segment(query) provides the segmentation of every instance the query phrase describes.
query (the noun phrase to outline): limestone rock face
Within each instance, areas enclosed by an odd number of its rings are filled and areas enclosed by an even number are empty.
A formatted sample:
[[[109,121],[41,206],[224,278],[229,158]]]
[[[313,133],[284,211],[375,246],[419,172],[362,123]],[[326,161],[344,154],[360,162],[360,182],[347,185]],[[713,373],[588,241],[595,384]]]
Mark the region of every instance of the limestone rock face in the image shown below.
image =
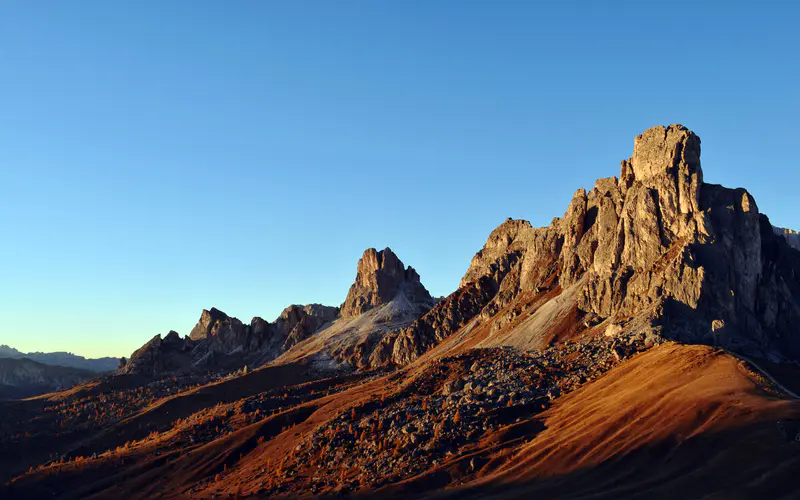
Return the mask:
[[[358,263],[356,278],[341,309],[341,315],[329,324],[321,325],[312,333],[305,325],[308,320],[294,320],[298,327],[291,327],[292,321],[287,321],[287,328],[294,328],[286,337],[284,352],[274,363],[310,362],[324,369],[366,369],[378,364],[382,364],[391,357],[393,342],[397,334],[433,307],[435,301],[421,283],[418,273],[412,267],[406,267],[389,248],[379,251],[372,248],[366,250]],[[287,318],[293,318],[294,312],[287,310]]]
[[[296,344],[307,338],[325,324],[331,322],[337,317],[339,310],[335,307],[325,306],[318,304],[303,305],[293,305],[286,308],[277,319],[274,324],[278,338],[283,340],[282,346],[282,350],[286,351]]]
[[[196,341],[203,339],[207,339],[223,346],[223,348],[233,348],[247,342],[248,332],[244,324],[236,318],[230,317],[223,312],[213,307],[211,310],[203,310],[200,319],[189,335],[190,339]]]
[[[775,234],[783,237],[789,246],[797,250],[800,250],[800,232],[791,229],[787,229],[778,227],[773,227],[773,231]]]
[[[130,374],[139,374],[151,376],[156,376],[166,373],[186,370],[191,364],[191,342],[189,338],[182,339],[177,332],[171,331],[162,339],[162,335],[157,335],[131,355],[130,359],[119,369],[117,373]]]
[[[273,324],[257,316],[247,325],[217,309],[203,310],[199,320],[189,336],[183,339],[173,330],[162,339],[159,334],[132,355],[126,365],[119,368],[118,373],[134,373],[158,376],[173,372],[189,371],[195,369],[234,368],[248,363],[259,364],[272,360],[293,345],[317,331],[320,327],[336,318],[339,308],[313,304],[305,306],[295,304],[285,309]]]
[[[418,273],[411,267],[406,268],[390,248],[379,251],[371,248],[366,250],[358,263],[356,280],[351,287],[345,300],[341,307],[341,315],[346,318],[360,315],[377,306],[388,303],[396,298],[399,294],[403,294],[411,304],[425,304],[429,310],[434,301],[429,293],[421,283]]]
[[[211,308],[211,310],[203,310],[200,319],[190,333],[189,338],[192,340],[197,340],[219,334],[220,327],[222,323],[229,319],[225,313],[215,308]]]
[[[372,354],[370,362],[376,366],[384,364],[390,360],[398,364],[406,364],[466,325],[468,321],[477,315],[497,293],[498,280],[496,275],[484,276],[464,287],[437,304],[435,308],[394,337],[390,336],[385,338]]]
[[[484,248],[475,255],[459,289],[401,333],[383,341],[373,354],[373,363],[406,364],[456,333],[471,336],[477,346],[508,345],[540,349],[564,336],[596,328],[616,332],[637,330],[651,342],[665,338],[723,346],[746,353],[775,358],[800,359],[800,264],[800,253],[791,248],[792,234],[774,230],[747,191],[703,183],[699,137],[682,125],[652,127],[636,138],[632,157],[622,162],[619,177],[599,179],[591,191],[577,190],[563,217],[555,219],[547,228],[533,228],[527,221],[507,220],[491,233]]]
[[[473,258],[468,270],[461,281],[460,286],[463,287],[470,282],[474,281],[487,274],[491,274],[493,267],[499,259],[508,253],[511,245],[520,234],[528,232],[532,229],[531,225],[528,221],[520,220],[516,220],[509,218],[491,233],[485,245]]]

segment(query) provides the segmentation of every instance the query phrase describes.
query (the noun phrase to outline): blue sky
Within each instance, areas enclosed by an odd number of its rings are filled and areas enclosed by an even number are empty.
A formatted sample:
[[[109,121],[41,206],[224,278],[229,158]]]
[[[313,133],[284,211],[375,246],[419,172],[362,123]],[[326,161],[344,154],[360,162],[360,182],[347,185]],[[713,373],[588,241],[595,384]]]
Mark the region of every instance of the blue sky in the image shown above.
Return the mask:
[[[217,307],[246,321],[257,315],[272,320],[290,303],[341,304],[355,275],[356,262],[365,248],[390,246],[436,296],[450,294],[491,230],[507,217],[524,218],[542,226],[563,213],[574,190],[618,173],[619,161],[630,156],[634,136],[654,124],[682,123],[702,136],[705,181],[749,189],[775,224],[800,228],[797,160],[800,75],[797,2],[696,2],[683,5],[642,2],[513,2],[383,1],[321,2],[91,1],[48,3],[16,1],[0,2],[0,286],[0,341],[22,350],[69,350],[86,356],[127,355],[157,333],[189,332],[203,308]]]

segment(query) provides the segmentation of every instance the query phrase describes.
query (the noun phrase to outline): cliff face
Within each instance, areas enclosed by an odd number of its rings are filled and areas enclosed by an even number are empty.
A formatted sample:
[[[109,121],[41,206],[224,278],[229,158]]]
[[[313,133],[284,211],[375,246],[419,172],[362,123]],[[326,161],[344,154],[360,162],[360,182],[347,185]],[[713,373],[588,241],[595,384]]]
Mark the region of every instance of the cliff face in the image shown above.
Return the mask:
[[[731,189],[704,183],[700,160],[700,138],[681,125],[651,128],[635,139],[633,156],[622,163],[619,177],[599,179],[588,193],[582,188],[575,193],[564,215],[544,228],[533,228],[526,221],[508,220],[492,232],[484,248],[475,256],[462,281],[460,289],[394,338],[386,340],[374,356],[374,363],[407,363],[463,328],[483,330],[478,345],[510,345],[539,349],[563,336],[589,329],[606,332],[639,331],[652,343],[664,338],[717,345],[760,356],[800,359],[800,336],[794,333],[800,325],[800,253],[791,248],[784,237],[775,235],[767,217],[760,214],[754,198],[744,189]]]
[[[309,336],[323,325],[335,319],[338,313],[338,308],[314,304],[307,305],[292,305],[284,309],[275,322],[270,323],[258,317],[253,318],[250,324],[246,325],[236,318],[229,316],[215,308],[203,311],[199,320],[188,338],[194,341],[204,341],[210,351],[222,354],[228,354],[235,351],[252,352],[259,350],[285,350]]]
[[[403,264],[390,248],[379,251],[371,248],[366,250],[358,263],[356,278],[348,293],[347,297],[341,307],[341,313],[343,317],[352,317],[360,315],[375,307],[392,301],[400,294],[404,294],[409,303],[428,309],[433,306],[433,300],[425,287],[421,284],[419,274],[411,267],[405,268]]]
[[[284,310],[275,322],[274,327],[274,336],[281,341],[281,350],[286,351],[310,336],[324,325],[336,319],[339,310],[334,307],[325,306],[318,304],[312,304],[304,306],[292,305]]]
[[[151,376],[157,376],[164,373],[182,371],[188,369],[191,365],[191,342],[189,338],[181,338],[177,332],[171,331],[162,339],[162,335],[157,335],[133,353],[124,365],[119,368],[118,373],[125,374],[139,374]]]
[[[773,230],[776,235],[783,237],[789,246],[797,250],[800,250],[800,232],[795,230],[782,228],[778,227],[773,227]]]
[[[197,324],[189,336],[182,339],[176,332],[172,331],[163,339],[158,335],[131,355],[130,361],[119,369],[119,373],[159,376],[167,373],[184,371],[233,368],[249,363],[260,364],[273,359],[326,324],[336,318],[339,309],[317,304],[302,306],[296,305],[288,306],[272,324],[257,316],[247,325],[217,309],[203,310]]]

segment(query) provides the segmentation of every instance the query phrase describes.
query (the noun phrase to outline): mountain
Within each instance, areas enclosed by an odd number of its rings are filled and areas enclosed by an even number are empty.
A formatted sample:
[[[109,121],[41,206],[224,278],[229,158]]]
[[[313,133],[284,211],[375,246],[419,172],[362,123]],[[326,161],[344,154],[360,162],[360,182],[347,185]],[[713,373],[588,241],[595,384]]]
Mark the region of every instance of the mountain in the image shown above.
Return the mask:
[[[119,359],[111,357],[95,358],[86,358],[67,352],[49,352],[51,353],[37,352],[24,353],[5,345],[0,345],[0,358],[26,358],[43,364],[68,367],[92,371],[98,373],[115,371],[118,367]]]
[[[459,289],[395,338],[386,338],[378,362],[408,363],[457,332],[460,336],[447,346],[455,349],[468,334],[470,347],[511,346],[538,350],[559,341],[597,332],[612,335],[634,333],[644,336],[649,344],[670,340],[719,346],[748,355],[775,360],[800,360],[800,337],[796,333],[800,320],[800,253],[787,243],[787,237],[776,235],[767,217],[759,212],[754,198],[744,189],[730,189],[704,182],[700,159],[700,138],[681,125],[651,128],[636,138],[632,157],[622,162],[620,176],[597,180],[592,191],[577,190],[564,216],[553,220],[549,227],[534,228],[526,221],[509,219],[492,232],[484,248],[475,255]]]
[[[783,237],[788,245],[796,250],[800,250],[800,232],[790,229],[783,228],[777,227],[772,227],[775,234]]]
[[[240,368],[248,364],[259,365],[271,360],[336,317],[339,309],[317,304],[288,306],[272,324],[257,316],[247,325],[217,309],[203,310],[199,319],[189,336],[182,338],[176,331],[171,331],[162,339],[161,335],[157,335],[141,348],[134,352],[124,366],[118,372],[122,374],[143,374],[158,376],[178,372],[228,370]]]
[[[343,317],[356,317],[376,307],[384,305],[396,300],[401,300],[418,309],[412,312],[417,314],[428,311],[433,304],[433,300],[429,293],[421,283],[419,275],[412,267],[406,267],[389,248],[379,251],[371,247],[365,251],[358,263],[356,280],[349,290],[346,298],[340,309]]]
[[[96,377],[96,373],[92,371],[60,366],[55,366],[41,363],[25,358],[15,358],[5,357],[0,359],[0,399],[9,399],[29,397],[44,393],[68,388]]]
[[[341,369],[362,368],[370,364],[369,357],[374,347],[383,337],[405,327],[433,306],[434,301],[420,281],[420,277],[412,267],[406,267],[389,247],[381,251],[371,248],[366,250],[358,263],[355,282],[350,288],[344,303],[338,308],[317,304],[288,306],[272,324],[256,316],[248,325],[215,308],[202,311],[199,321],[188,336],[182,339],[174,330],[164,338],[157,336],[134,353],[120,372],[124,374],[146,374],[158,376],[168,373],[204,370],[231,370],[247,365],[252,367],[276,360],[314,362],[319,368]]]
[[[368,368],[373,364],[371,358],[374,351],[383,339],[396,334],[434,306],[435,301],[420,281],[420,277],[412,267],[406,267],[389,248],[379,251],[371,247],[365,251],[358,263],[356,279],[340,309],[340,317],[293,346],[276,359],[274,363],[311,362],[316,366],[332,368],[353,367],[360,369]]]
[[[21,357],[25,354],[16,349],[11,347],[7,345],[0,345],[0,358],[12,358]]]
[[[682,125],[652,128],[635,138],[632,157],[622,162],[619,176],[599,179],[591,190],[578,189],[561,216],[539,229],[520,219],[500,223],[469,264],[456,292],[433,301],[413,269],[404,265],[391,250],[367,249],[357,265],[356,278],[341,307],[290,306],[272,323],[255,317],[248,325],[216,309],[204,310],[196,327],[184,338],[174,332],[151,339],[113,376],[31,401],[0,404],[0,481],[7,481],[3,498],[368,498],[710,498],[790,498],[796,496],[797,438],[800,434],[800,253],[792,244],[792,232],[773,227],[747,191],[706,183],[700,161],[700,138]]]

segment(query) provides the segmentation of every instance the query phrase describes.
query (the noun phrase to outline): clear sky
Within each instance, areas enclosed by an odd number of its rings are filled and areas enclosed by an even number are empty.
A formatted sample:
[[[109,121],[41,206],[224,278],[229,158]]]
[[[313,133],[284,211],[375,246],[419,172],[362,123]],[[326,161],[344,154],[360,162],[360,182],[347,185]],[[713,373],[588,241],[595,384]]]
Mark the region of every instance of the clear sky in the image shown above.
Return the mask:
[[[203,308],[217,307],[245,321],[256,315],[272,321],[287,304],[299,303],[341,304],[355,276],[356,262],[365,248],[390,246],[436,296],[450,294],[491,230],[507,217],[524,218],[540,226],[563,213],[575,189],[619,172],[619,161],[630,156],[635,135],[655,124],[683,123],[702,137],[705,181],[748,188],[775,224],[799,228],[800,11],[798,2],[655,2],[283,1],[114,1],[38,2],[0,1],[0,341],[22,350],[67,350],[87,356],[126,356],[156,334],[174,330],[187,335]]]

